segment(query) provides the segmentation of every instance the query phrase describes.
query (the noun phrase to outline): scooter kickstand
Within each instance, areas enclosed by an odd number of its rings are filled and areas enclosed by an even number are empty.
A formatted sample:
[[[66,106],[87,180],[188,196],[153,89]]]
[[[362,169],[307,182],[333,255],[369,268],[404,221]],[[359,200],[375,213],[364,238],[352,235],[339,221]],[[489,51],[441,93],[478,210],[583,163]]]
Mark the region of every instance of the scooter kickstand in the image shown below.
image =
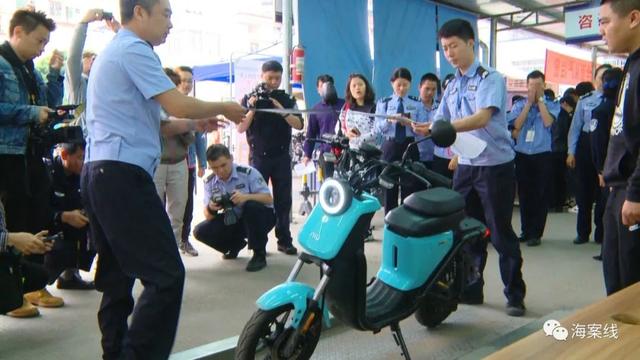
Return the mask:
[[[411,360],[411,358],[400,328],[399,323],[394,323],[390,325],[391,332],[396,343],[401,349],[401,353],[403,357],[407,360]]]

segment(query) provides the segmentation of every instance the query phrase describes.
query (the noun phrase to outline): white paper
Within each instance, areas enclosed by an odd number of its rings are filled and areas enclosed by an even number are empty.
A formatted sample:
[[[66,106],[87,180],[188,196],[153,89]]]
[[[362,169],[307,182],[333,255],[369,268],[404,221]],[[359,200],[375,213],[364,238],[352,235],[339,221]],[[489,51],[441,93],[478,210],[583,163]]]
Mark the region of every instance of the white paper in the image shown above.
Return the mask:
[[[314,165],[313,161],[309,161],[306,167],[303,163],[299,163],[295,165],[293,169],[295,174],[299,176],[306,175],[313,173],[316,171],[315,165]]]
[[[463,158],[472,159],[477,157],[486,149],[487,143],[483,140],[467,132],[461,132],[457,133],[456,140],[451,147],[453,153]]]

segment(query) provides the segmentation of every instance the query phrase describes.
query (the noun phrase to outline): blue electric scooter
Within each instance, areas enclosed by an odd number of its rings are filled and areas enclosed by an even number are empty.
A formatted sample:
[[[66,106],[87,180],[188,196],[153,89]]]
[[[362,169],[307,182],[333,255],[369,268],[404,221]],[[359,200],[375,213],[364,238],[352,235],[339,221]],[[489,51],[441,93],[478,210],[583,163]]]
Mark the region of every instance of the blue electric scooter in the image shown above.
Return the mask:
[[[399,322],[414,313],[420,324],[430,327],[437,326],[455,309],[471,268],[462,246],[467,242],[485,237],[489,234],[482,223],[464,215],[464,199],[450,188],[450,180],[428,170],[420,163],[408,161],[406,153],[401,162],[387,163],[376,159],[365,161],[351,172],[348,179],[327,179],[320,189],[319,200],[299,234],[299,242],[303,249],[286,282],[271,289],[257,300],[258,309],[244,327],[239,339],[235,355],[237,360],[270,359],[310,359],[320,338],[323,323],[329,326],[329,312],[342,323],[357,330],[377,332],[389,326],[405,359],[411,359],[400,329]],[[376,277],[367,283],[367,266],[364,251],[364,242],[372,217],[381,206],[378,199],[362,189],[371,189],[372,180],[387,188],[392,187],[408,174],[431,189],[417,192],[406,198],[403,205],[386,214],[382,260]],[[447,147],[455,141],[455,132],[448,122],[439,121],[433,124],[431,137],[438,146]],[[321,278],[315,288],[295,280],[303,265],[312,263],[321,268]],[[370,172],[379,171],[384,168],[378,179],[369,177]]]

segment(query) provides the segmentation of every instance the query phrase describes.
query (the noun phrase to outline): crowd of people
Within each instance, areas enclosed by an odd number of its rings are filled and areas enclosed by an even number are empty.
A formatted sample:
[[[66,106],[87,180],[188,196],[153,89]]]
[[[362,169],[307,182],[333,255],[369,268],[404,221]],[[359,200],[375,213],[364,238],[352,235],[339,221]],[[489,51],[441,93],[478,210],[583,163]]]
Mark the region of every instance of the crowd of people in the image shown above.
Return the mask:
[[[293,97],[280,89],[283,66],[274,60],[262,64],[261,83],[240,102],[204,102],[191,96],[194,74],[190,67],[164,68],[152,48],[163,43],[172,27],[170,1],[121,0],[121,23],[100,9],[89,10],[75,30],[66,62],[58,51],[52,55],[46,80],[34,69],[33,59],[41,55],[56,24],[42,12],[31,9],[17,11],[10,20],[10,39],[0,46],[0,189],[0,312],[18,318],[38,315],[37,306],[60,307],[65,302],[45,289],[56,281],[58,289],[96,289],[103,293],[98,315],[104,358],[168,358],[173,343],[181,304],[185,270],[179,255],[199,256],[190,241],[195,181],[209,168],[213,173],[204,180],[204,220],[193,229],[194,238],[221,253],[224,260],[234,260],[246,245],[254,252],[245,269],[254,272],[267,267],[266,252],[269,232],[275,228],[278,252],[297,255],[290,228],[292,198],[291,131],[306,128]],[[490,241],[497,251],[508,316],[524,316],[526,288],[522,275],[521,242],[529,246],[541,246],[549,210],[562,210],[570,196],[575,196],[578,209],[575,245],[588,242],[595,222],[594,241],[603,244],[601,256],[607,295],[640,280],[637,225],[640,221],[640,168],[638,158],[637,94],[639,30],[629,26],[629,19],[640,19],[640,8],[628,0],[602,1],[601,30],[612,52],[632,54],[624,70],[607,65],[598,66],[592,83],[584,81],[557,98],[546,86],[544,73],[534,70],[527,76],[527,95],[514,97],[508,110],[505,76],[479,62],[475,52],[476,35],[469,21],[450,19],[437,31],[443,54],[456,71],[441,80],[432,72],[420,76],[418,97],[409,95],[413,78],[409,70],[400,66],[391,73],[389,96],[378,98],[365,74],[350,74],[341,99],[330,74],[319,75],[316,84],[321,98],[306,124],[307,139],[343,132],[354,149],[368,142],[381,147],[385,161],[397,161],[409,149],[408,157],[453,180],[453,189],[464,196],[467,214],[483,221],[490,230]],[[429,140],[408,149],[408,144],[429,135],[431,124],[441,120],[451,122],[457,132],[476,138],[485,148],[477,155],[436,146]],[[483,304],[488,240],[467,244],[474,269],[460,301],[469,304]],[[232,122],[240,133],[246,133],[250,151],[249,164],[237,163],[226,146],[218,144],[206,148],[206,134]],[[60,107],[64,95],[69,103],[79,105],[74,114],[83,136],[52,143],[52,121],[70,110]],[[100,54],[83,50],[90,22],[104,21],[116,36]],[[418,187],[408,182],[384,192],[384,209],[387,214]],[[304,162],[316,160],[330,177],[332,166],[319,155],[328,149],[309,142],[304,145]],[[515,192],[519,200],[521,227],[519,237],[512,228]],[[94,282],[83,280],[78,270],[89,270],[97,253],[99,259]],[[144,287],[135,307],[131,289],[138,278]],[[278,112],[255,111],[263,106],[283,110]]]

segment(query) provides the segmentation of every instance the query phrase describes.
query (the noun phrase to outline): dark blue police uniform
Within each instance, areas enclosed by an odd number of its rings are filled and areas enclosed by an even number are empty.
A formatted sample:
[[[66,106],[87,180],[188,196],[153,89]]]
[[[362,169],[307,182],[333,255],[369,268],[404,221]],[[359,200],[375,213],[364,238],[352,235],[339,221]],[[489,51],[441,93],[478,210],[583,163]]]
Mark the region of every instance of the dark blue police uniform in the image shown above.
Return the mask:
[[[598,90],[593,92],[583,95],[577,103],[569,133],[569,154],[575,155],[576,173],[576,202],[578,207],[577,224],[577,239],[573,242],[578,243],[588,242],[592,227],[592,210],[594,210],[593,219],[595,225],[594,242],[601,243],[603,236],[603,224],[602,220],[605,205],[601,200],[600,189],[598,182],[597,173],[591,157],[590,132],[592,117],[592,112],[602,101],[602,94]],[[595,209],[592,208],[595,201]]]

